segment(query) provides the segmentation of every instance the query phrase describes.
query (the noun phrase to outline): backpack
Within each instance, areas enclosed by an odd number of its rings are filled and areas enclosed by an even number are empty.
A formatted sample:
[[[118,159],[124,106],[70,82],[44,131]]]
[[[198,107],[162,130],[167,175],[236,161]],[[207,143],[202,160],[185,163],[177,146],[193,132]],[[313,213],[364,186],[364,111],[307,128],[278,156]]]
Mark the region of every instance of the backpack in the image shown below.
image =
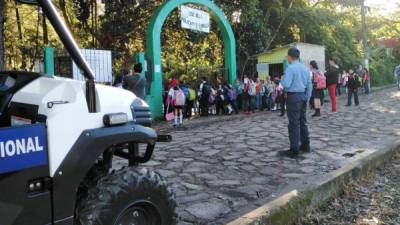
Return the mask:
[[[360,88],[362,84],[362,80],[361,76],[356,75],[355,77],[356,85],[357,89],[359,86]]]
[[[202,94],[206,95],[210,95],[211,93],[211,87],[209,85],[205,84],[204,83],[202,90]]]
[[[251,96],[255,96],[257,94],[256,89],[256,84],[253,82],[249,84],[248,90],[248,94]]]
[[[232,101],[237,99],[237,94],[235,89],[231,88],[228,90],[228,98]]]
[[[211,94],[210,94],[208,98],[208,102],[209,104],[213,104],[215,101],[215,95]]]
[[[210,87],[210,95],[216,96],[217,95],[217,91],[215,89]]]
[[[261,93],[263,96],[266,95],[267,91],[267,88],[265,84],[262,85]]]
[[[236,87],[237,93],[239,95],[243,93],[244,89],[244,84],[241,84]]]
[[[243,84],[243,91],[246,93],[250,92],[249,91],[249,87],[251,83],[251,80],[249,78],[245,78]]]
[[[187,100],[189,100],[190,96],[189,89],[186,87],[181,87],[181,89],[183,92]]]
[[[279,103],[280,95],[281,95],[281,91],[279,89],[275,89],[275,91],[273,95],[273,102],[275,103]]]
[[[319,71],[315,71],[317,72],[313,72],[313,77],[315,85],[315,88],[319,90],[324,89],[325,89],[327,85],[326,84],[326,77]]]
[[[190,88],[188,89],[189,93],[189,101],[195,101],[196,99],[196,94],[195,90],[194,90]]]
[[[186,97],[184,93],[181,89],[179,89],[175,91],[175,106],[184,106],[186,101]]]

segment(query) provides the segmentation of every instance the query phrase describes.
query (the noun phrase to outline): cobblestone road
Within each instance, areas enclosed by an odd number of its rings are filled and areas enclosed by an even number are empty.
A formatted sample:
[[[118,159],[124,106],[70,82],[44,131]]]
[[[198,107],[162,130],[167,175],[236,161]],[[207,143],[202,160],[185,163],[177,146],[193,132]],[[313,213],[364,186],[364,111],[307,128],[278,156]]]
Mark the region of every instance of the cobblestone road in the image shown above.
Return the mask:
[[[277,113],[266,112],[248,116],[220,117],[205,125],[197,125],[190,128],[191,124],[200,123],[203,118],[195,122],[189,122],[189,129],[170,131],[174,139],[173,143],[158,144],[153,160],[146,165],[157,169],[168,181],[175,190],[179,207],[178,211],[181,218],[180,225],[193,224],[223,224],[267,202],[289,188],[295,183],[304,182],[308,177],[327,173],[351,162],[355,159],[378,149],[385,145],[392,144],[400,135],[400,93],[393,89],[376,92],[360,98],[361,106],[346,108],[344,98],[338,101],[338,114],[327,113],[329,106],[326,105],[322,117],[318,119],[309,119],[313,153],[307,154],[296,160],[278,157],[276,152],[288,149],[287,118],[280,118]]]

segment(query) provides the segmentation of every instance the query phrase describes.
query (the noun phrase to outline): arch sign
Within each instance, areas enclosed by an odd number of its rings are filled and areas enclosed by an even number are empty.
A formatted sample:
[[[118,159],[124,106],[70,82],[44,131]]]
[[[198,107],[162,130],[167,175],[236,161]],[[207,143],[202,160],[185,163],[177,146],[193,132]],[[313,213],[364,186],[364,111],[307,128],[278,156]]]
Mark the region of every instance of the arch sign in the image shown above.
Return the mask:
[[[146,34],[146,56],[150,64],[152,79],[150,94],[147,98],[154,118],[161,118],[163,115],[163,100],[162,95],[163,88],[161,50],[161,34],[162,28],[167,18],[172,11],[178,7],[185,4],[194,4],[206,7],[210,12],[211,16],[218,26],[221,31],[224,43],[225,67],[228,71],[226,78],[232,85],[236,79],[236,46],[234,34],[230,24],[223,12],[217,5],[210,0],[168,0],[158,8],[151,21]]]

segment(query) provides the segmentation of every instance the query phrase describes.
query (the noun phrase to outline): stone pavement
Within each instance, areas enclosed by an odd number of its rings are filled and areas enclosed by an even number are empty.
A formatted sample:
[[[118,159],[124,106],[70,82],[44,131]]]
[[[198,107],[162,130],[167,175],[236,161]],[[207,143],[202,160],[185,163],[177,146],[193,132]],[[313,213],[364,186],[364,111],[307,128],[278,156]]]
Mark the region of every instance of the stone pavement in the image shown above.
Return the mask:
[[[350,163],[355,159],[375,151],[378,146],[390,144],[400,137],[400,92],[394,89],[386,89],[374,93],[368,96],[360,96],[361,106],[343,107],[346,103],[344,98],[338,99],[338,114],[327,113],[330,105],[324,105],[323,116],[317,119],[309,117],[309,125],[311,133],[311,142],[314,152],[302,155],[298,160],[278,157],[276,152],[288,149],[287,118],[280,118],[277,113],[267,112],[258,113],[251,116],[239,116],[214,118],[211,124],[194,126],[184,130],[174,130],[170,132],[174,139],[173,143],[161,143],[156,148],[153,160],[145,165],[156,169],[165,177],[176,192],[178,205],[178,213],[181,219],[180,225],[195,224],[224,224],[254,209],[280,195],[282,191],[289,188],[292,184],[306,181],[307,177],[324,174]]]

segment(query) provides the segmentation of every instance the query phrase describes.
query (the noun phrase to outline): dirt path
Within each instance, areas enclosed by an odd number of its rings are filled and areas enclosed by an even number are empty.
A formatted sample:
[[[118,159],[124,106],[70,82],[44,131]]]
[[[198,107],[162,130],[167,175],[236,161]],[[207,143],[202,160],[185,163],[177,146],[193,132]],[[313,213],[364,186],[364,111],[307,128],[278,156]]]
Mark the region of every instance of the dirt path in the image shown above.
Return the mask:
[[[295,225],[384,225],[400,225],[400,153],[390,162],[383,167],[379,169],[374,173],[360,181],[350,185],[346,188],[342,196],[334,199],[321,209],[310,213]]]

